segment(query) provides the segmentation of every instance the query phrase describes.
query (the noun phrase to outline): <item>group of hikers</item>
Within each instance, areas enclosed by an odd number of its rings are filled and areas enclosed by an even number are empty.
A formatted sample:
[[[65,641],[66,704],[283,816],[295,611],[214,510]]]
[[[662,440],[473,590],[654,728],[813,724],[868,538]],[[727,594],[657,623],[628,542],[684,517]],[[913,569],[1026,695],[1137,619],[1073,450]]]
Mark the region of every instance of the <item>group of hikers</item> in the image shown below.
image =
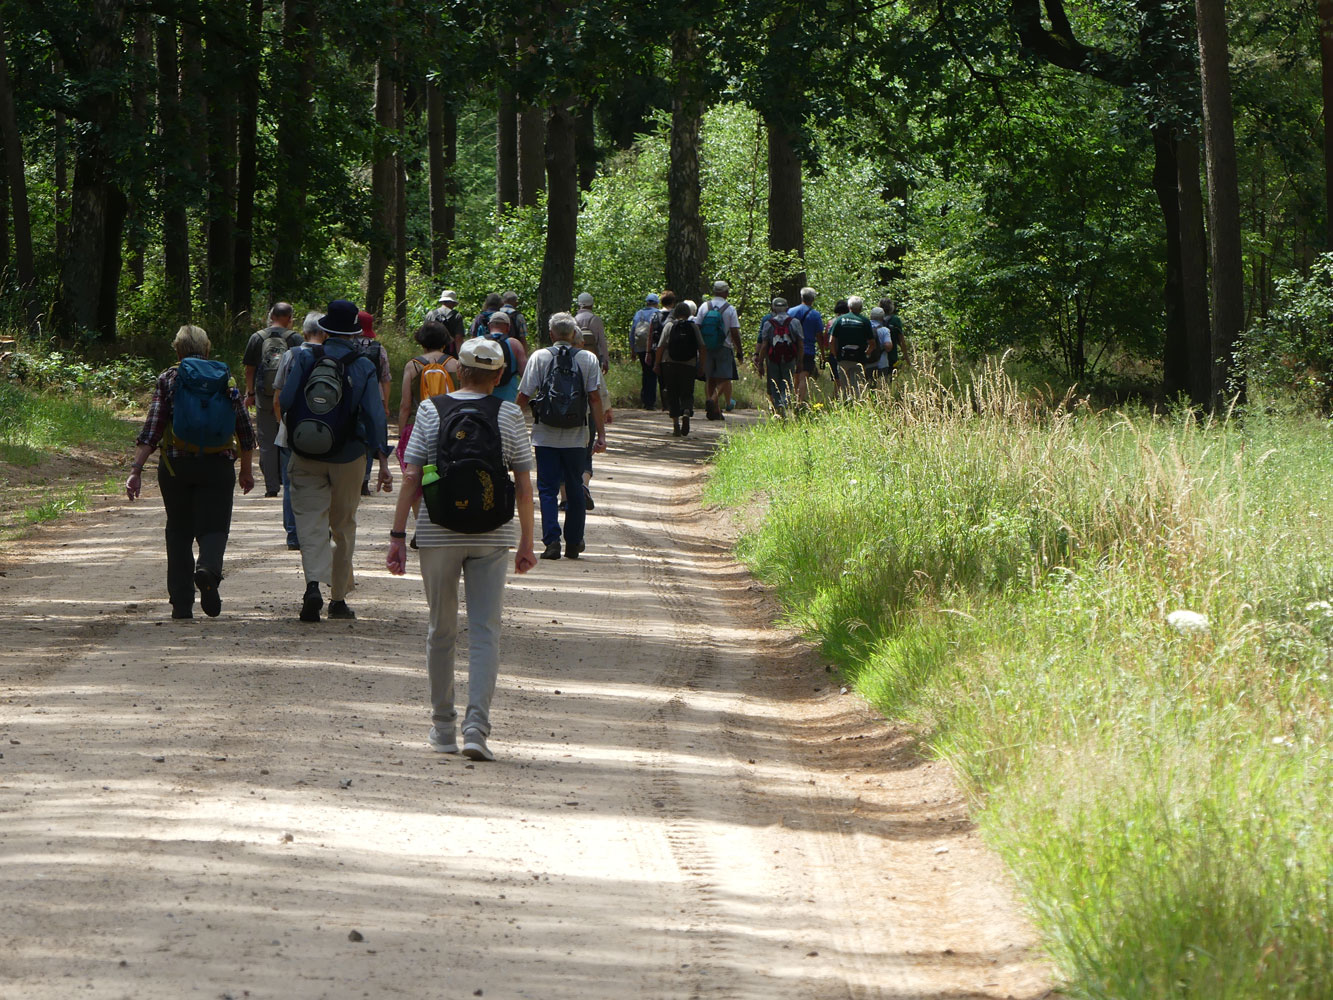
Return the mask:
[[[514,293],[492,294],[469,324],[458,311],[457,293],[446,289],[414,335],[421,352],[402,367],[396,455],[403,480],[389,533],[386,568],[396,576],[406,573],[408,547],[417,550],[428,607],[427,660],[433,709],[428,743],[434,750],[491,761],[489,708],[498,675],[500,622],[510,549],[516,573],[526,573],[540,560],[577,559],[583,554],[594,455],[604,451],[612,410],[605,379],[610,360],[605,327],[588,292],[579,294],[575,312],[556,312],[548,320],[549,347],[534,347]],[[227,365],[209,357],[212,345],[203,328],[184,324],[172,340],[178,361],[158,375],[124,488],[131,502],[140,496],[145,462],[158,450],[157,478],[166,516],[167,591],[174,619],[192,619],[195,599],[206,616],[217,617],[235,485],[248,494],[255,486],[255,452],[268,499],[280,496],[287,548],[300,552],[305,585],[297,617],[304,622],[357,617],[346,601],[355,585],[352,565],[361,497],[394,490],[387,431],[392,370],[369,313],[340,298],[294,327],[295,309],[283,301],[272,306],[266,327],[252,334],[243,353],[244,393],[236,386]],[[742,350],[738,318],[724,281],[700,307],[667,292],[650,294],[631,324],[629,347],[643,366],[642,404],[654,410],[659,385],[676,435],[688,435],[696,378],[705,379],[707,415],[718,420],[734,405],[731,392]],[[872,342],[895,352],[902,346],[901,326],[862,317],[863,301],[853,297],[827,326],[813,306],[816,293],[807,287],[796,310],[779,298],[762,321],[753,363],[766,371],[770,396],[779,413],[806,397],[817,351],[832,359],[840,391],[854,393],[871,378]],[[460,730],[453,694],[459,579],[466,589],[469,638],[468,702]],[[543,549],[535,552],[534,469]]]

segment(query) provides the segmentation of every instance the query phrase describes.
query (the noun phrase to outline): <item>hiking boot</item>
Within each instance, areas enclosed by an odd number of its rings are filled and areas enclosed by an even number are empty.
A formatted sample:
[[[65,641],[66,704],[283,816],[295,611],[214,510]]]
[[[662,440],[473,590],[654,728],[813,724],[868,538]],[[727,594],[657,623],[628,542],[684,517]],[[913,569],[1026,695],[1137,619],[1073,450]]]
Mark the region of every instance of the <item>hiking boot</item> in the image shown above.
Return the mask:
[[[428,733],[428,744],[433,751],[441,753],[459,753],[459,748],[453,731],[444,732],[433,726]]]
[[[220,614],[221,606],[220,596],[217,588],[221,578],[216,574],[204,568],[198,568],[194,575],[194,581],[198,589],[201,608],[208,617],[216,617]]]
[[[264,495],[266,499],[276,498],[279,494],[279,490],[268,490]]]
[[[583,488],[585,511],[591,511],[595,509],[595,506],[588,486],[586,484]]]
[[[288,541],[286,546],[289,551],[300,551],[300,546],[299,541]]]
[[[179,608],[173,607],[171,618],[174,620],[189,620],[193,619],[192,608]]]
[[[476,730],[469,730],[464,732],[462,754],[470,760],[479,761],[495,761],[495,756],[488,748],[485,736]]]
[[[361,489],[361,496],[372,496],[373,492],[370,487],[368,481],[363,483]]]
[[[681,436],[688,436],[690,429],[690,418],[688,414],[682,416],[681,421]]]
[[[299,619],[304,622],[320,622],[320,610],[324,604],[317,581],[310,581],[307,585],[302,604]]]
[[[561,543],[557,540],[546,545],[544,550],[538,558],[549,560],[557,560],[561,558]]]
[[[709,398],[705,402],[706,419],[711,420],[717,420],[722,418],[718,404],[715,399]]]
[[[356,618],[356,614],[347,604],[344,600],[332,600],[329,605],[327,616],[330,619],[353,620]]]
[[[673,419],[673,425],[672,436],[681,436],[681,426],[679,418]]]
[[[567,544],[566,549],[566,558],[573,559],[577,559],[581,555],[585,548],[585,543],[581,540],[580,542]]]

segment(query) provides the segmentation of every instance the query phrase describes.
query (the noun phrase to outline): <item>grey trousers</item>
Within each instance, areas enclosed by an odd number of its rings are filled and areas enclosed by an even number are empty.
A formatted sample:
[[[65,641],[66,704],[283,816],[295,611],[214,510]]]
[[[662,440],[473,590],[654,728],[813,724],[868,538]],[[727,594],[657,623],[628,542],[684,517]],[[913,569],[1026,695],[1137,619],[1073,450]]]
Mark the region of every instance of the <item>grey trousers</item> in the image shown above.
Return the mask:
[[[426,645],[433,725],[446,737],[454,731],[457,718],[454,687],[455,653],[458,628],[458,580],[462,576],[466,601],[469,664],[468,701],[461,730],[465,733],[475,730],[486,736],[491,732],[489,711],[497,680],[499,665],[499,638],[506,577],[511,555],[508,546],[422,546],[419,551],[421,575],[430,613]]]
[[[256,399],[255,427],[259,450],[259,465],[266,493],[271,493],[281,490],[283,485],[279,449],[274,443],[279,425],[273,413],[273,395],[267,395],[257,392]]]

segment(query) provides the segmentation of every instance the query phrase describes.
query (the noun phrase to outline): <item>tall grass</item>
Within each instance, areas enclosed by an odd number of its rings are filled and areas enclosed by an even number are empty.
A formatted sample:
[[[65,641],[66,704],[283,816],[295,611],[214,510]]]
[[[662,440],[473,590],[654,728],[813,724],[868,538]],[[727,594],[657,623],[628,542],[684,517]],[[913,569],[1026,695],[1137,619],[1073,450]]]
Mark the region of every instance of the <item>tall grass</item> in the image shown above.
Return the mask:
[[[26,466],[36,465],[50,454],[79,447],[102,448],[124,448],[128,454],[134,431],[129,424],[99,400],[81,393],[39,392],[0,382],[0,461]]]
[[[712,500],[737,505],[765,497],[769,512],[740,543],[742,555],[781,592],[790,621],[816,636],[859,691],[880,707],[919,725],[932,749],[955,764],[976,795],[981,824],[1017,874],[1076,998],[1325,998],[1333,994],[1333,827],[1329,715],[1333,651],[1333,496],[1327,468],[1333,433],[1326,422],[1292,418],[1206,423],[1139,413],[1101,413],[1070,400],[1041,400],[1022,393],[996,363],[964,379],[920,371],[895,392],[857,407],[833,407],[798,423],[771,421],[723,446],[710,489]],[[1208,615],[1207,630],[1181,633],[1166,621],[1180,608]]]

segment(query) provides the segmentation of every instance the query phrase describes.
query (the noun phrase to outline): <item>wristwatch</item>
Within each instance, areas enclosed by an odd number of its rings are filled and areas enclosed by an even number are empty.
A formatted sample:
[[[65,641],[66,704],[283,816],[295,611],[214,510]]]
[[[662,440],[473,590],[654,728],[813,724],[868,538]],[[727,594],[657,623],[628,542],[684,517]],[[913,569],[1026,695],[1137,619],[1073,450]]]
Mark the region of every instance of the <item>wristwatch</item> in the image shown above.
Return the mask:
[[[389,533],[391,538],[404,540],[408,537],[406,531],[397,531],[391,530]]]

